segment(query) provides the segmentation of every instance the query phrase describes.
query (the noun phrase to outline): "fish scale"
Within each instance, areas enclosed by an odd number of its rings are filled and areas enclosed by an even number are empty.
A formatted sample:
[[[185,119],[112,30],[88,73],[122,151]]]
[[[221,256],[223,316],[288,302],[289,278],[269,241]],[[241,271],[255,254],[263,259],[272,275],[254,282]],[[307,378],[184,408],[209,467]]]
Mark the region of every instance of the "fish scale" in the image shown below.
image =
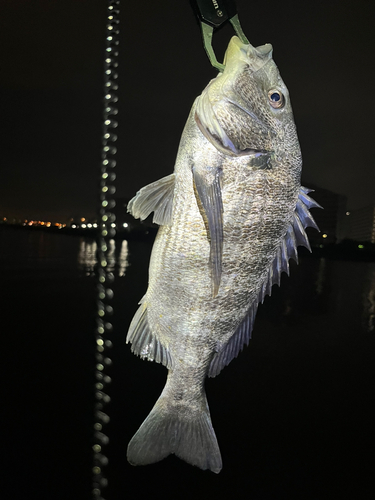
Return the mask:
[[[215,377],[237,356],[250,339],[258,305],[271,293],[273,284],[279,284],[281,272],[289,272],[288,259],[297,257],[296,245],[309,246],[305,230],[308,225],[316,226],[309,209],[318,206],[308,195],[309,190],[300,187],[301,156],[288,93],[272,58],[272,47],[268,45],[255,48],[234,37],[229,44],[225,58],[226,64],[224,72],[211,81],[194,103],[183,132],[173,174],[142,188],[130,202],[128,209],[136,218],[144,219],[154,210],[154,220],[161,224],[151,254],[148,289],[130,326],[127,339],[136,355],[165,364],[169,371],[165,388],[149,415],[133,437],[128,446],[128,461],[134,465],[144,465],[158,461],[173,453],[189,463],[218,473],[222,466],[221,455],[212,425],[204,388],[205,376]]]

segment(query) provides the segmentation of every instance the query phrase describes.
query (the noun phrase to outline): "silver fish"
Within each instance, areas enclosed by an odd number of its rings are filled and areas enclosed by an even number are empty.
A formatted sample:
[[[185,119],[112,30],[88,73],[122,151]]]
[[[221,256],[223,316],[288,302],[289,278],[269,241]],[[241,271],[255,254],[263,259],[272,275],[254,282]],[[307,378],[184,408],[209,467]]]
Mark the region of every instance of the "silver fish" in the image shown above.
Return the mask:
[[[153,247],[149,270],[149,285],[130,326],[127,339],[132,345],[132,351],[141,357],[164,364],[169,370],[165,388],[148,416],[130,442],[128,448],[128,461],[134,465],[144,465],[158,461],[173,453],[190,464],[218,473],[222,467],[221,455],[211,420],[204,388],[205,376],[215,377],[249,342],[257,308],[274,283],[279,283],[282,271],[289,273],[289,258],[297,259],[296,245],[310,246],[305,231],[306,226],[317,227],[309,211],[311,207],[319,205],[308,196],[309,191],[300,185],[302,160],[288,91],[272,58],[272,46],[268,44],[256,48],[233,37],[226,51],[224,72],[217,75],[195,101],[183,132],[176,161],[174,173],[142,188],[129,203],[128,210],[137,218],[144,219],[154,210],[154,222],[161,224]]]

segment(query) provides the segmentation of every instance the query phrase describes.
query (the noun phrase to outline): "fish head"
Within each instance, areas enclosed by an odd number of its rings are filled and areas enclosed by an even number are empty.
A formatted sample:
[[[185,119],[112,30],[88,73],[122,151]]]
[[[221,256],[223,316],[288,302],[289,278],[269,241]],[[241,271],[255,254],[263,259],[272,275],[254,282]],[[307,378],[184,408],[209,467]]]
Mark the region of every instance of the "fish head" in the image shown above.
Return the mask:
[[[288,90],[272,57],[272,46],[268,44],[257,47],[242,43],[236,35],[230,41],[224,58],[225,70],[211,81],[198,99],[196,111],[196,121],[201,131],[219,151],[227,155],[234,156],[252,155],[262,153],[269,153],[292,156],[297,163],[301,163],[300,150]]]

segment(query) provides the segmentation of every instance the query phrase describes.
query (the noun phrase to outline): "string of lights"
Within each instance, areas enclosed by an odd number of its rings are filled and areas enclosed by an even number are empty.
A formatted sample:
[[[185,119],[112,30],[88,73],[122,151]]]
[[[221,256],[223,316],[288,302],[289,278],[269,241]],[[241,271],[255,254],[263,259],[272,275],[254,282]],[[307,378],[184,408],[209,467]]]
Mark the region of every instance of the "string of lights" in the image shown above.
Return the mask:
[[[106,407],[110,401],[110,397],[106,392],[106,388],[111,381],[110,377],[107,373],[109,366],[113,363],[108,353],[113,344],[108,337],[113,329],[111,318],[113,311],[112,304],[114,275],[109,265],[110,241],[116,234],[115,215],[111,212],[115,205],[113,197],[116,190],[114,184],[116,175],[113,171],[116,165],[116,148],[114,144],[118,138],[113,131],[117,127],[117,123],[114,119],[118,111],[116,107],[118,86],[116,82],[118,77],[116,70],[118,63],[119,26],[119,0],[108,0],[106,35],[106,49],[104,75],[104,111],[102,160],[100,171],[100,204],[98,225],[97,252],[97,289],[96,340],[95,396],[93,460],[93,483],[92,494],[94,500],[104,500],[102,490],[109,483],[104,471],[109,461],[104,451],[110,440],[104,430],[110,419],[106,411]]]

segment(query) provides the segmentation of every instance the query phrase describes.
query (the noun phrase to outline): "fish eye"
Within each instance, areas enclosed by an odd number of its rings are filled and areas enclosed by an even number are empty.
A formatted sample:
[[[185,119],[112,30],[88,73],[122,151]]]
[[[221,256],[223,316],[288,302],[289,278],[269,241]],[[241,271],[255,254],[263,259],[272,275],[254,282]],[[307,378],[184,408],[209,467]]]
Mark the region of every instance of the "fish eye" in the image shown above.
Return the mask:
[[[273,108],[278,109],[282,108],[285,104],[285,100],[284,96],[280,91],[273,89],[268,92],[268,96],[270,104]]]

